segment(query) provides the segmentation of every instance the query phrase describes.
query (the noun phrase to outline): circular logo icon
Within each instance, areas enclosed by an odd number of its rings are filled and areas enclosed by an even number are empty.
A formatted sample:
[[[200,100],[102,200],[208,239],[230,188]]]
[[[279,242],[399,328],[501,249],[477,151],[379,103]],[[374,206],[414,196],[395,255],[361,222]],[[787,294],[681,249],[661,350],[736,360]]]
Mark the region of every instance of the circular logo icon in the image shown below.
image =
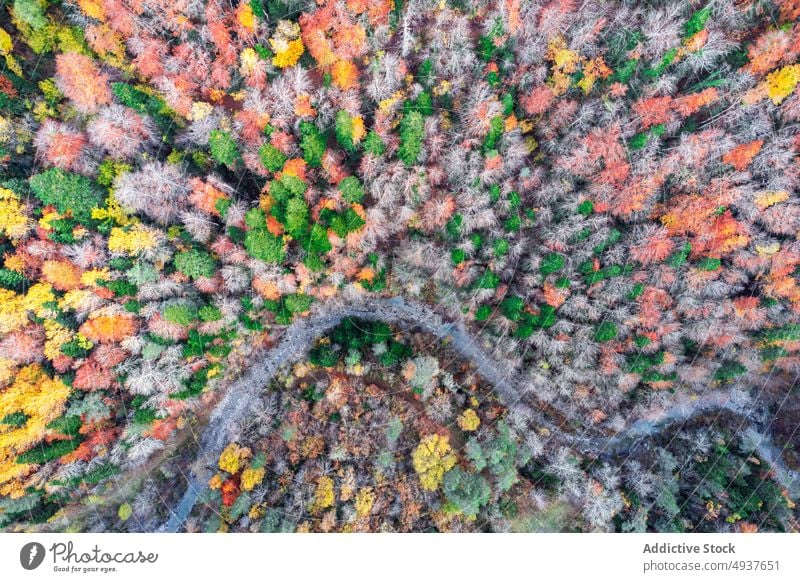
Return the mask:
[[[43,545],[37,542],[30,542],[23,546],[20,552],[20,562],[23,568],[27,570],[33,570],[41,565],[45,557],[45,549]]]

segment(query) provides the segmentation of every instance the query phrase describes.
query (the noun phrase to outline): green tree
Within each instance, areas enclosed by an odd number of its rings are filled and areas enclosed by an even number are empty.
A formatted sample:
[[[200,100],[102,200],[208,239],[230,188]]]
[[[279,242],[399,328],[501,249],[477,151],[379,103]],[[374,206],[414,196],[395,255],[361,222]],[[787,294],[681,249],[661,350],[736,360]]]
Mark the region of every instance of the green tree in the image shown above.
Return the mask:
[[[400,145],[397,152],[398,158],[402,160],[406,165],[410,166],[417,163],[422,150],[422,141],[424,134],[424,118],[422,114],[416,111],[412,111],[403,116],[400,123]]]
[[[192,307],[186,304],[174,304],[166,307],[164,311],[164,318],[168,321],[185,326],[191,325],[197,316],[196,310]]]
[[[345,200],[350,203],[361,203],[365,195],[363,187],[358,179],[354,176],[347,176],[339,184],[338,188]]]
[[[287,174],[283,174],[279,180],[273,180],[270,184],[269,193],[275,201],[280,204],[284,204],[289,198],[303,196],[307,188],[305,183],[295,176]]]
[[[301,135],[300,146],[303,151],[303,157],[309,167],[320,167],[326,147],[326,143],[324,137],[316,126],[312,122],[306,121],[300,122],[300,133]]]
[[[712,7],[710,2],[707,6],[693,13],[689,20],[685,23],[684,30],[684,38],[689,38],[691,37],[705,28],[705,24],[709,17],[710,18]]]
[[[43,444],[35,447],[17,457],[16,462],[22,464],[43,464],[47,462],[61,457],[75,450],[80,445],[80,440],[76,438],[74,439],[54,441],[52,444]]]
[[[266,216],[263,210],[257,206],[248,210],[245,215],[245,223],[247,227],[252,229],[265,228],[266,226]]]
[[[284,302],[286,307],[291,313],[301,313],[308,310],[313,302],[314,298],[311,296],[303,294],[296,294],[292,295],[285,296]]]
[[[291,199],[287,202],[286,219],[286,230],[294,239],[299,239],[307,232],[309,225],[309,209],[304,199],[297,197]]]
[[[328,252],[333,248],[328,238],[327,229],[317,222],[312,228],[309,237],[309,252],[319,255],[322,255]]]
[[[285,247],[283,241],[270,233],[263,227],[258,229],[248,230],[245,236],[244,246],[248,253],[252,256],[268,263],[279,264],[283,259],[285,255]]]
[[[202,321],[206,322],[219,321],[222,317],[222,313],[220,309],[213,305],[206,305],[198,310],[198,315]]]
[[[0,287],[13,290],[22,290],[25,286],[31,283],[21,274],[16,271],[8,270],[10,269],[0,268]]]
[[[544,276],[560,271],[563,267],[565,263],[564,257],[556,253],[551,253],[543,257],[539,267],[540,273]]]
[[[331,345],[320,344],[312,349],[309,354],[309,360],[312,364],[326,368],[335,366],[339,360],[339,356],[338,354]]]
[[[618,333],[617,326],[612,322],[604,321],[597,327],[595,335],[595,340],[602,343],[607,342],[616,338]]]
[[[714,379],[719,381],[726,382],[731,380],[746,373],[747,369],[740,363],[734,360],[725,360],[714,375]]]
[[[345,237],[348,233],[357,231],[358,230],[365,225],[365,222],[361,217],[353,208],[348,208],[341,214],[337,214],[329,215],[330,225],[331,229],[340,237]]]
[[[195,279],[202,277],[212,277],[216,269],[216,263],[212,256],[206,252],[196,249],[190,249],[190,250],[179,253],[174,257],[174,263],[177,270],[185,275]]]
[[[15,17],[35,30],[40,29],[46,25],[48,21],[44,11],[46,4],[40,0],[14,0],[13,9],[12,11]]]
[[[354,143],[353,138],[354,127],[352,117],[344,110],[338,110],[335,121],[335,133],[338,143],[348,152],[353,152],[357,149]]]
[[[367,135],[364,142],[364,147],[365,151],[375,156],[382,156],[385,151],[385,145],[379,135],[374,130],[370,130]]]
[[[501,420],[497,425],[497,436],[485,444],[483,451],[490,471],[496,479],[496,484],[500,491],[508,491],[518,480],[517,466],[522,466],[528,460],[520,452],[507,424]]]
[[[58,168],[51,168],[41,173],[33,176],[29,179],[31,189],[36,197],[45,205],[52,205],[62,214],[71,213],[74,218],[81,222],[87,222],[91,220],[91,210],[100,205],[103,198],[103,191],[95,182],[81,175],[63,171]]]
[[[209,146],[212,157],[218,162],[227,166],[232,166],[241,158],[236,142],[229,132],[218,130],[211,130],[209,137]]]
[[[489,131],[485,137],[482,147],[484,152],[495,150],[498,142],[502,136],[504,128],[504,120],[502,116],[496,116],[491,119]]]
[[[259,150],[260,159],[265,168],[271,172],[277,172],[282,169],[287,159],[287,157],[277,148],[271,144],[265,143]]]
[[[474,474],[464,471],[458,466],[444,474],[443,483],[443,491],[447,500],[460,511],[467,516],[475,516],[489,500],[491,492],[487,479],[478,474]]]
[[[490,270],[487,269],[476,282],[476,287],[482,289],[495,289],[499,285],[500,281],[499,277],[494,273]]]
[[[507,297],[501,302],[500,307],[501,312],[509,319],[512,321],[517,321],[521,318],[524,307],[524,300],[518,296],[512,295]]]

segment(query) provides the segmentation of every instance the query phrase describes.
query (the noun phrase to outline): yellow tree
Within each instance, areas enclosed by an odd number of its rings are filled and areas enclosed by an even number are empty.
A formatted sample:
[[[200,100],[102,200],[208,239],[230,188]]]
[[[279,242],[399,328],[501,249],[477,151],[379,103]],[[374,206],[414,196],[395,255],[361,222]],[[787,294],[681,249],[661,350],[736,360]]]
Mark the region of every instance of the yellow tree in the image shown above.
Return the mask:
[[[433,434],[424,438],[412,453],[413,466],[418,474],[423,489],[434,491],[438,489],[442,482],[445,473],[455,466],[457,458],[451,451],[448,437],[437,434]]]
[[[42,441],[48,432],[47,425],[63,414],[66,401],[71,389],[59,379],[50,378],[39,364],[33,364],[20,369],[13,384],[0,393],[0,419],[15,415],[20,416],[25,422],[9,424],[0,424],[0,494],[17,497],[25,493],[18,480],[35,470],[35,465],[15,462],[17,457]]]

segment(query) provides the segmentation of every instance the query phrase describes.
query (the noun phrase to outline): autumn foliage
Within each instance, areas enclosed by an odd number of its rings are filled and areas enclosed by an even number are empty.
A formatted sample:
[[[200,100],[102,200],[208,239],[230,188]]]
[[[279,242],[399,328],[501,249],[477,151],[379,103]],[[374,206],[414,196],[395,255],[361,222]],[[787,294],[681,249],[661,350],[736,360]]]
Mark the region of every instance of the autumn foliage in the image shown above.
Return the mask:
[[[158,479],[141,485],[125,510],[107,512],[100,501],[131,474],[180,475],[192,471],[182,448],[249,365],[281,352],[282,338],[319,313],[334,320],[342,306],[381,296],[429,306],[437,316],[423,324],[467,332],[510,377],[494,377],[494,391],[519,394],[513,406],[496,398],[487,379],[449,351],[450,340],[408,336],[373,312],[369,322],[344,321],[322,338],[310,338],[308,361],[278,361],[282,385],[235,423],[237,441],[208,453],[208,501],[219,515],[186,520],[185,528],[330,531],[515,529],[535,515],[575,515],[566,530],[797,530],[797,510],[780,480],[798,465],[794,389],[800,363],[800,136],[800,8],[796,1],[635,3],[495,0],[485,2],[315,1],[17,0],[0,5],[0,529],[50,521],[61,508],[98,508],[86,527],[130,529],[155,525],[166,513],[153,499],[175,497]],[[686,427],[654,428],[641,450],[590,456],[585,446],[692,405],[705,397],[727,410]],[[771,461],[748,449],[743,472],[736,455],[757,442],[783,452]],[[747,429],[732,430],[731,418],[745,410]],[[701,488],[701,473],[716,482]]]

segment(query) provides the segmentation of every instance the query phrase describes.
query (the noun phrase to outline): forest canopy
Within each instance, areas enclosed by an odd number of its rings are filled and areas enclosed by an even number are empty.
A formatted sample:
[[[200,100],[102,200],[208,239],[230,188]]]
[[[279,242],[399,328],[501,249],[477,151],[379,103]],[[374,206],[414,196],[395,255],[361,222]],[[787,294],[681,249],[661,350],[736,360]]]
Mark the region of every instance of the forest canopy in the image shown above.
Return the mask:
[[[444,531],[552,529],[590,531],[796,531],[800,437],[796,381],[800,362],[800,4],[795,0],[688,2],[345,0],[11,0],[0,5],[0,528],[64,527],[151,531],[167,519],[180,491],[154,477],[121,492],[114,478],[157,468],[161,475],[186,473],[199,430],[213,430],[212,411],[235,382],[299,336],[292,362],[274,362],[263,410],[280,407],[282,425],[238,434],[212,455],[219,462],[203,500],[223,517],[195,513],[189,526],[211,530]],[[336,319],[340,310],[378,298],[403,300],[423,314],[413,331],[374,317]],[[447,349],[456,329],[472,335],[468,356],[494,363],[504,377],[483,378]],[[367,454],[372,421],[381,427],[386,451]],[[339,323],[309,338],[314,316]],[[353,433],[336,433],[343,416],[352,420]],[[643,418],[655,428],[644,436],[634,432]],[[87,498],[103,508],[86,515]],[[450,336],[423,336],[449,326]],[[717,414],[682,417],[686,409]]]

